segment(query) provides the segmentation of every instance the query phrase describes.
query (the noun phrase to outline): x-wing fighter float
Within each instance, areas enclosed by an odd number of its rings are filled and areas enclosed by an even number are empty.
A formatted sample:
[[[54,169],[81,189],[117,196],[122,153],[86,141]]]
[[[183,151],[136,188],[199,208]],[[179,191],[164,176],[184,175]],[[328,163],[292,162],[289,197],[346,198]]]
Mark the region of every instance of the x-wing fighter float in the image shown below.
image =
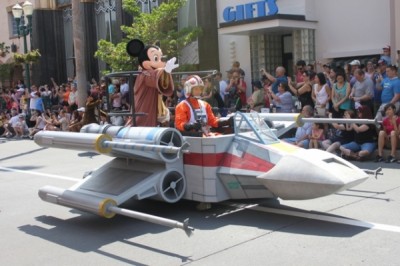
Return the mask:
[[[116,158],[104,165],[68,189],[45,186],[39,190],[39,196],[46,201],[90,212],[109,218],[119,214],[171,227],[183,229],[189,236],[193,229],[188,224],[188,219],[184,223],[117,207],[131,198],[138,200],[150,198],[173,203],[183,199],[205,203],[214,203],[235,199],[277,199],[296,200],[311,199],[326,196],[356,186],[368,178],[367,173],[345,160],[330,153],[315,149],[306,150],[280,140],[276,135],[279,130],[268,127],[263,118],[257,113],[238,113],[234,114],[234,133],[205,138],[182,136],[180,132],[173,128],[151,127],[125,127],[91,124],[83,127],[80,133],[42,131],[35,135],[35,141],[39,146],[95,152]],[[271,114],[269,120],[289,120],[290,115],[293,123],[302,119],[297,114],[283,115]]]

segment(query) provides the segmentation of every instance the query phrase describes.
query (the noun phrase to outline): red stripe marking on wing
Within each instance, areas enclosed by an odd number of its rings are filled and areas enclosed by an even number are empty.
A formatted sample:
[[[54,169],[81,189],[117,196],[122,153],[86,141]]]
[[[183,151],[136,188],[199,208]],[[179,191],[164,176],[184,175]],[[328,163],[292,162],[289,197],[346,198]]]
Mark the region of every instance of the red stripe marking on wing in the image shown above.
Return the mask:
[[[218,153],[214,154],[208,153],[209,154],[195,153],[188,153],[184,155],[184,164],[205,167],[226,167],[247,170],[266,172],[273,168],[274,164],[264,160],[249,153],[246,153],[241,157],[228,153]]]

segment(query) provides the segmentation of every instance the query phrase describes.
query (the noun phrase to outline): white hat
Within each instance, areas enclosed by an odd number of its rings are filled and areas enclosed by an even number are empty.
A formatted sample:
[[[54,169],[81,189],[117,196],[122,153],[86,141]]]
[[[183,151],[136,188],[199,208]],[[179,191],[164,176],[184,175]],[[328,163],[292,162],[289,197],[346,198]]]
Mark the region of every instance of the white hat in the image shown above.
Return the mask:
[[[85,107],[81,107],[76,110],[79,112],[85,112]]]
[[[350,65],[355,66],[353,65],[357,65],[360,66],[361,64],[359,60],[354,60],[350,62]]]

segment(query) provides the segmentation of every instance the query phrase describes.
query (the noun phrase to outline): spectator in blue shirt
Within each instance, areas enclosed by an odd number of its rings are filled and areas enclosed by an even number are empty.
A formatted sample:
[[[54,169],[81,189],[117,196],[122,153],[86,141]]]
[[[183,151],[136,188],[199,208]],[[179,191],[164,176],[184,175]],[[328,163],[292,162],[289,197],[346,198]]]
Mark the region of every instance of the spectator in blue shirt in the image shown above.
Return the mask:
[[[381,104],[377,112],[375,117],[378,121],[382,121],[383,111],[385,107],[388,103],[394,104],[398,111],[400,104],[400,80],[397,73],[397,67],[393,65],[390,66],[387,66],[386,71],[387,77],[382,80],[380,77],[377,81],[376,87],[378,90],[382,90],[381,99]]]
[[[278,66],[275,71],[275,77],[273,76],[264,69],[262,69],[260,70],[262,75],[267,77],[272,83],[272,90],[275,94],[278,93],[278,89],[279,85],[283,82],[288,82],[287,78],[285,74],[286,71],[284,67],[282,66]]]

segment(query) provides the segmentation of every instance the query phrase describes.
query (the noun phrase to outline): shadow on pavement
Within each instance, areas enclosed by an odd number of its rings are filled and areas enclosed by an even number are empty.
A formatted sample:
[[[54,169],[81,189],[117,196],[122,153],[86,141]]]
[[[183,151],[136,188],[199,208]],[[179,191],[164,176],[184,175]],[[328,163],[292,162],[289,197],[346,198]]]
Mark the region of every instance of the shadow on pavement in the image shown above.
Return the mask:
[[[79,153],[78,156],[79,157],[86,157],[93,158],[95,156],[99,156],[100,154],[93,152],[81,152],[83,153]]]
[[[0,158],[0,161],[3,161],[16,158],[26,155],[42,151],[46,149],[49,149],[44,147],[42,148],[40,148],[32,150],[27,151],[23,153],[19,153],[15,155],[10,156],[8,157]]]
[[[118,215],[111,219],[104,218],[91,214],[72,209],[71,212],[79,215],[69,219],[60,219],[56,217],[47,215],[36,217],[36,220],[44,224],[43,227],[35,225],[23,225],[18,229],[27,234],[38,237],[62,246],[81,252],[94,252],[131,265],[146,265],[111,253],[99,249],[102,247],[115,242],[119,242],[168,256],[180,259],[182,263],[190,261],[189,257],[137,243],[134,241],[135,237],[152,234],[156,235],[169,230],[176,230],[166,227],[157,225]],[[164,211],[163,206],[160,210],[160,202],[148,201],[142,201],[138,203],[126,205],[126,203],[120,207],[123,207],[145,212],[151,214],[183,221],[183,217],[187,218],[188,214],[178,212],[180,208],[169,207],[169,211]],[[49,224],[53,228],[48,228]],[[183,238],[185,233],[182,231]]]
[[[197,202],[181,201],[175,204],[171,204],[147,200],[137,201],[131,200],[121,206],[129,209],[179,221],[190,218],[190,225],[196,229],[194,233],[199,235],[203,231],[215,230],[232,224],[248,227],[255,227],[265,230],[265,236],[274,232],[287,232],[285,233],[341,238],[350,238],[368,229],[368,228],[301,217],[274,213],[248,210],[246,206],[255,204],[264,207],[301,213],[328,216],[335,218],[346,219],[345,217],[316,212],[310,212],[282,205],[276,202],[271,204],[267,201],[259,202],[252,201],[226,202],[219,204],[212,204],[212,208],[205,211],[196,211]],[[179,258],[182,263],[191,261],[190,257],[162,250],[135,242],[135,237],[151,234],[156,235],[169,230],[176,230],[165,227],[121,216],[117,216],[111,219],[107,219],[75,210],[70,211],[79,215],[65,220],[50,216],[40,216],[35,219],[47,226],[25,225],[18,228],[27,234],[38,237],[80,252],[95,252],[126,263],[141,265],[140,263],[100,250],[101,247],[115,242],[120,242],[167,256]],[[48,229],[48,224],[53,227]]]

